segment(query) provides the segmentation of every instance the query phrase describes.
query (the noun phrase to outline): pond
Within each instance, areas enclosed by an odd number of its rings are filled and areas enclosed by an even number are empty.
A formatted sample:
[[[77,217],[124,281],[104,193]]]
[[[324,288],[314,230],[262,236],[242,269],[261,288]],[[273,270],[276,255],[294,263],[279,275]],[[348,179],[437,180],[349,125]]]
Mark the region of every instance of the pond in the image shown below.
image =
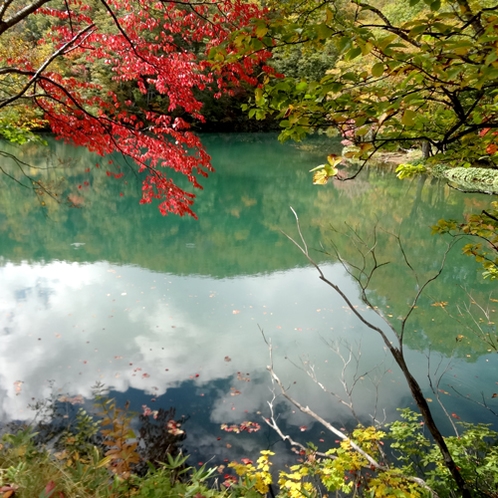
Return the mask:
[[[5,175],[0,175],[0,416],[2,420],[31,420],[30,402],[56,395],[83,396],[89,407],[94,384],[103,383],[120,403],[130,400],[133,410],[175,407],[177,416],[187,415],[185,449],[193,456],[192,464],[209,461],[214,464],[242,457],[253,457],[261,449],[271,447],[286,454],[277,434],[263,424],[272,395],[268,370],[269,350],[262,333],[272,343],[274,368],[291,395],[332,422],[351,425],[350,413],[331,392],[348,401],[342,382],[356,383],[352,397],[356,413],[363,420],[393,420],[399,407],[413,406],[409,391],[378,336],[361,325],[337,294],[323,283],[298,248],[284,234],[299,238],[291,207],[298,213],[301,229],[316,261],[369,317],[374,314],[361,303],[356,282],[330,253],[334,242],[343,258],[358,262],[361,257],[351,238],[353,231],[369,242],[377,226],[379,262],[386,262],[372,281],[368,297],[396,327],[418,289],[413,273],[404,264],[392,233],[399,234],[411,264],[422,282],[438,270],[448,239],[431,235],[430,227],[441,217],[458,219],[487,205],[489,197],[464,194],[426,178],[399,182],[391,172],[372,169],[353,181],[313,187],[310,172],[335,146],[319,140],[298,144],[280,144],[272,134],[206,135],[202,137],[217,172],[204,181],[194,208],[200,220],[161,216],[155,207],[138,205],[140,182],[116,156],[111,164],[85,151],[49,139],[47,147],[29,145],[20,149],[4,144],[3,149],[24,159],[24,174],[43,181],[63,202],[34,194]],[[482,334],[493,331],[494,284],[482,280],[479,267],[456,247],[450,252],[442,275],[428,288],[408,324],[406,343],[409,364],[446,431],[452,429],[437,403],[438,396],[455,420],[496,423],[496,352],[469,326],[476,320]],[[323,450],[335,440],[319,425],[277,397],[275,402],[282,430],[304,443],[311,440]],[[251,434],[222,431],[222,424],[239,424],[245,421],[259,422],[261,430]],[[19,181],[26,182],[26,176],[5,159],[2,168]],[[325,392],[308,376],[310,370],[329,392]],[[486,321],[477,304],[490,312]],[[117,171],[126,173],[123,179],[112,178]]]

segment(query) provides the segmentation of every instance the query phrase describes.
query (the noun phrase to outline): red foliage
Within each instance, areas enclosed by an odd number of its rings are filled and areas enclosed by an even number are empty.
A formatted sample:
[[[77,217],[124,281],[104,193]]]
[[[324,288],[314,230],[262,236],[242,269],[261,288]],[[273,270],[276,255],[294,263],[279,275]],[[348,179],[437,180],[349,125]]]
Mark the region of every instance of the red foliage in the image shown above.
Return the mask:
[[[254,4],[236,0],[207,0],[197,3],[142,0],[100,0],[100,4],[108,13],[115,27],[104,32],[92,21],[89,7],[79,0],[66,0],[64,9],[41,7],[34,14],[53,18],[52,41],[56,48],[52,59],[63,58],[74,63],[71,76],[51,69],[51,64],[35,68],[27,55],[23,54],[8,63],[30,78],[31,92],[24,92],[43,113],[52,130],[58,138],[102,155],[121,153],[134,161],[139,172],[144,174],[141,203],[146,204],[158,199],[160,213],[196,216],[192,210],[194,194],[176,185],[166,172],[170,169],[185,176],[193,188],[202,189],[198,179],[213,171],[209,157],[197,136],[189,130],[191,125],[177,115],[187,115],[202,121],[202,104],[196,97],[196,91],[211,88],[220,93],[231,92],[243,81],[256,85],[255,71],[270,55],[263,50],[239,62],[227,64],[221,69],[214,70],[207,60],[207,52],[225,42],[227,53],[234,49],[228,41],[231,30],[247,26],[252,18],[262,18],[266,12]],[[131,83],[143,94],[162,95],[169,101],[168,116],[154,109],[140,110],[129,100],[122,102],[115,93],[103,89],[88,77],[96,61],[106,64],[116,83]],[[200,54],[186,48],[204,42],[205,52]]]

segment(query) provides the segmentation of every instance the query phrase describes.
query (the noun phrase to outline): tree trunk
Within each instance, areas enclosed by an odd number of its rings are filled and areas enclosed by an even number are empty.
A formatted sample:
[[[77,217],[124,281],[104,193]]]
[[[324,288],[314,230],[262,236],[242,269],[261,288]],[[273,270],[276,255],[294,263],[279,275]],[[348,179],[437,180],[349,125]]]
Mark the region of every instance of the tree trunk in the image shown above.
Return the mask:
[[[411,391],[412,396],[420,411],[427,427],[439,448],[443,457],[445,466],[449,470],[457,485],[461,493],[462,498],[471,498],[471,494],[464,479],[458,469],[447,446],[445,441],[434,420],[427,402],[424,396],[421,388],[417,381],[412,375],[405,361],[403,353],[398,349],[392,347],[391,351],[407,382]]]

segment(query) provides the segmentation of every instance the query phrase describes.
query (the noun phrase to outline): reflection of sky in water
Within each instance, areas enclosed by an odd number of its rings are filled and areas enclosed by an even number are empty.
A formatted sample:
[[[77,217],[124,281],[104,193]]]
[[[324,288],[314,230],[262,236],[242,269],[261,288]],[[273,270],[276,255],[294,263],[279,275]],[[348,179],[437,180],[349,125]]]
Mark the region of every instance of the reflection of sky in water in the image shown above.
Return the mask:
[[[0,415],[3,420],[33,416],[26,407],[32,400],[50,396],[50,381],[63,392],[91,397],[91,387],[99,380],[120,396],[134,396],[141,405],[157,397],[165,407],[176,406],[178,415],[190,415],[188,442],[204,457],[212,453],[218,436],[223,436],[218,456],[225,451],[227,440],[234,448],[242,436],[215,433],[220,424],[260,419],[257,413],[268,414],[267,401],[271,398],[269,377],[266,371],[269,356],[259,328],[271,339],[274,349],[275,369],[295,397],[329,419],[344,422],[346,411],[329,395],[323,394],[299,368],[303,361],[315,366],[316,375],[330,390],[341,393],[342,362],[324,341],[342,341],[341,352],[347,355],[346,341],[356,352],[362,352],[357,374],[370,373],[354,392],[355,410],[366,419],[370,418],[377,397],[378,417],[392,416],[396,408],[410,402],[405,382],[399,378],[378,337],[364,330],[339,299],[320,282],[313,269],[296,269],[283,273],[225,279],[160,274],[130,266],[114,266],[107,263],[82,264],[57,262],[46,264],[5,264],[0,269]],[[437,355],[431,355],[431,368],[440,375],[447,369],[440,388],[454,394],[445,396],[450,411],[462,411],[462,400],[450,389],[453,384],[464,395],[484,391],[489,400],[495,382],[492,371],[487,370],[485,357],[470,365],[458,360],[439,362]],[[414,373],[423,383],[427,376],[427,358],[421,354],[409,353],[409,360]],[[329,265],[325,268],[350,295],[356,295],[353,285],[338,267]],[[281,415],[282,423],[313,426],[307,416],[286,409]],[[255,438],[243,437],[244,452],[249,453],[260,444]],[[349,379],[356,372],[353,363],[348,371]],[[466,402],[468,413],[472,417],[474,406]],[[379,381],[379,393],[372,379]],[[227,458],[234,458],[234,449]]]

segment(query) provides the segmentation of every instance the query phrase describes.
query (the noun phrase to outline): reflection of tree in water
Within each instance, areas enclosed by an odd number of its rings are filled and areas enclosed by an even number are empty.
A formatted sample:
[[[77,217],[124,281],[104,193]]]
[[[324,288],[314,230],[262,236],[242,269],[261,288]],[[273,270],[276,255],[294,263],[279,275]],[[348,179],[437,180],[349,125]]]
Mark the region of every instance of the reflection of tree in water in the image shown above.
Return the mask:
[[[103,260],[119,264],[130,264],[161,272],[206,275],[218,278],[283,271],[306,265],[299,254],[280,232],[293,233],[294,225],[288,206],[292,206],[298,214],[311,248],[327,248],[328,241],[335,236],[330,225],[342,231],[347,224],[367,238],[375,222],[381,229],[400,234],[413,264],[423,274],[433,269],[446,243],[443,237],[431,236],[430,227],[441,217],[458,219],[487,200],[481,196],[462,195],[443,184],[422,177],[400,182],[386,168],[368,169],[353,181],[336,181],[324,187],[312,186],[309,163],[315,164],[315,155],[278,144],[271,136],[210,136],[206,141],[218,173],[208,178],[197,204],[199,222],[175,217],[161,217],[153,208],[137,205],[137,183],[131,177],[124,181],[107,176],[105,163],[84,151],[50,140],[48,149],[56,155],[59,164],[75,164],[64,169],[65,185],[71,186],[81,209],[71,209],[67,205],[50,203],[43,209],[25,189],[15,188],[2,177],[4,195],[0,198],[0,229],[1,253],[7,261],[94,261]],[[420,322],[414,320],[417,342],[424,346],[434,339],[428,329],[435,330],[432,320],[436,311],[430,304],[435,301],[446,301],[453,305],[462,300],[461,284],[475,290],[476,300],[488,293],[473,262],[460,256],[456,248],[451,265],[431,289],[432,300],[426,302],[429,311],[420,309]],[[383,261],[389,261],[371,287],[378,305],[387,305],[394,318],[404,311],[407,297],[413,294],[415,283],[401,268],[397,247],[379,229],[378,252]],[[346,238],[334,239],[342,255],[356,257],[351,241]],[[447,330],[442,348],[448,350],[454,347],[454,335]],[[60,177],[61,168],[48,173],[47,181]],[[323,262],[326,258],[322,251],[316,256]],[[85,244],[75,251],[74,242]],[[46,161],[42,148],[40,162]],[[435,318],[442,324],[447,317]],[[102,163],[100,168],[95,168],[98,160]]]
[[[175,418],[176,409],[172,407],[166,410],[161,408],[149,414],[143,413],[139,415],[138,448],[142,461],[137,465],[136,472],[141,475],[145,475],[149,469],[149,464],[153,465],[157,468],[164,462],[168,461],[167,455],[174,457],[180,454],[181,443],[187,436],[182,427],[187,418],[183,417],[179,419]],[[183,470],[180,467],[177,471]]]
[[[362,178],[358,178],[353,181],[334,181],[333,187],[339,192],[339,198],[344,196],[350,199],[365,195],[372,187],[369,182]]]
[[[158,469],[163,463],[168,461],[168,455],[175,457],[181,454],[181,443],[187,436],[181,425],[186,421],[185,417],[175,419],[175,408],[163,409],[141,413],[138,417],[138,429],[130,432],[132,415],[129,411],[128,404],[124,407],[117,407],[113,399],[100,399],[96,406],[98,414],[94,414],[81,407],[85,402],[82,396],[53,395],[49,398],[37,402],[31,407],[36,413],[33,424],[27,426],[23,423],[11,422],[0,428],[0,433],[6,431],[13,433],[28,429],[33,431],[33,438],[38,448],[48,447],[59,452],[60,458],[68,455],[68,448],[77,451],[83,461],[95,445],[104,455],[117,444],[118,449],[127,441],[134,441],[130,434],[134,432],[136,437],[136,458],[131,458],[130,462],[137,462],[130,466],[133,473],[143,476],[149,471],[151,465]],[[114,441],[113,437],[121,432],[125,438],[121,441]],[[106,428],[111,424],[115,427],[111,435],[106,435]],[[187,467],[183,465],[173,470],[179,472]],[[109,412],[100,412],[103,406],[108,408]]]

